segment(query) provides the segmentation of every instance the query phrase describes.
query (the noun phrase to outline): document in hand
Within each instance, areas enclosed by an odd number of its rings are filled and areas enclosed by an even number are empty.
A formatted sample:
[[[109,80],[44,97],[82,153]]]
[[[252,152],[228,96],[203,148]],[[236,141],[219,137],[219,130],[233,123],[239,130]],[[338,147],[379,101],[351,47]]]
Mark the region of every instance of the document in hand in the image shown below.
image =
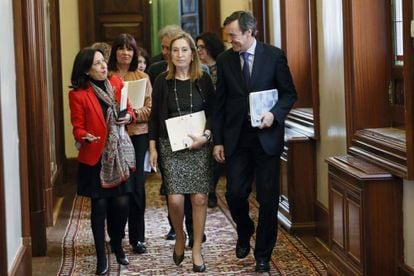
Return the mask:
[[[251,120],[251,125],[254,127],[260,126],[261,122],[260,118],[263,113],[267,112],[277,103],[278,99],[278,93],[277,89],[269,89],[271,90],[266,90],[254,92],[249,93],[249,105]]]
[[[147,80],[148,79],[145,78],[133,81],[128,81],[124,82],[124,86],[123,91],[126,90],[127,92],[128,97],[131,103],[132,108],[137,109],[143,107],[145,98],[146,86]]]
[[[206,119],[204,111],[197,112],[181,116],[171,118],[166,120],[166,125],[170,143],[172,151],[177,151],[185,149],[189,147],[194,141],[187,135],[190,134],[197,136],[201,136],[205,130]]]

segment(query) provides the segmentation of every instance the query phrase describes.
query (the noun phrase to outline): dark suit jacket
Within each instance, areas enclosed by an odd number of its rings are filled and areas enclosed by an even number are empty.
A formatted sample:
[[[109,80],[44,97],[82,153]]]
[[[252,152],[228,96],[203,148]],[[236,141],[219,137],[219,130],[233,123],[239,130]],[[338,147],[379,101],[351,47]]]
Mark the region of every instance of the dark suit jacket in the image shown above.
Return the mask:
[[[92,87],[88,85],[88,88],[84,89],[71,90],[69,93],[69,102],[71,114],[71,120],[73,128],[73,133],[75,140],[79,142],[81,145],[78,156],[78,161],[91,166],[96,164],[100,158],[107,139],[107,126],[101,105]],[[124,85],[122,80],[117,76],[113,76],[109,78],[112,87],[114,88],[115,100],[119,103],[121,95],[121,90]],[[82,138],[88,133],[101,138],[95,143],[88,143]],[[129,113],[135,122],[135,115],[128,101],[127,108]]]
[[[168,63],[164,60],[161,60],[150,65],[150,66],[148,69],[148,75],[149,75],[152,86],[154,86],[157,76],[161,74],[162,72],[166,71],[168,67]]]
[[[227,156],[231,155],[236,148],[237,144],[243,125],[247,120],[248,116],[248,93],[252,92],[276,88],[278,91],[278,102],[271,110],[275,119],[271,127],[258,131],[259,140],[266,153],[270,155],[281,154],[284,144],[284,120],[297,98],[297,94],[292,79],[285,54],[282,50],[273,46],[257,41],[249,89],[245,84],[241,68],[239,53],[231,49],[227,50],[218,57],[217,62],[217,78],[216,93],[213,120],[214,145],[224,145],[224,151]]]

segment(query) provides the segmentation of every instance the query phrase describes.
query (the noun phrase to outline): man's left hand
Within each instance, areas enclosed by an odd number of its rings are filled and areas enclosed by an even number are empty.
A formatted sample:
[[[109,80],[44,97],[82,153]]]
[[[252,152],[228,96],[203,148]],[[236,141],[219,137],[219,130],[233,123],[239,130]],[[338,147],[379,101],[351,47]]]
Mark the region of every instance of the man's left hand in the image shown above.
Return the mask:
[[[273,113],[269,112],[266,112],[262,114],[261,119],[261,125],[257,128],[262,129],[264,129],[272,126],[272,125],[274,121],[274,117]]]

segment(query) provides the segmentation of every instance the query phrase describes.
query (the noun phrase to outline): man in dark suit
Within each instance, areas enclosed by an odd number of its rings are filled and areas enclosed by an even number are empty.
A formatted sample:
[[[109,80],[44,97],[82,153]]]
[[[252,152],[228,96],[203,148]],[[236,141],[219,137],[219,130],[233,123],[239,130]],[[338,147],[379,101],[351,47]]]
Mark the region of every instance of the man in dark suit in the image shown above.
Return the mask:
[[[297,95],[284,52],[280,49],[260,42],[255,39],[256,29],[256,21],[250,12],[236,11],[224,20],[224,32],[232,48],[221,54],[217,60],[218,74],[216,94],[216,101],[213,120],[213,133],[214,146],[213,155],[217,162],[226,163],[227,181],[226,197],[232,217],[237,226],[238,241],[236,247],[236,256],[243,259],[250,253],[250,240],[255,230],[254,224],[249,215],[249,208],[248,197],[252,189],[252,184],[255,180],[257,200],[260,205],[258,223],[256,230],[256,242],[254,252],[257,272],[266,272],[270,270],[269,262],[277,237],[277,217],[279,202],[279,172],[280,158],[284,145],[284,120],[297,99]],[[275,88],[278,90],[278,101],[270,111],[262,114],[260,127],[251,127],[248,98],[250,92],[266,90]]]

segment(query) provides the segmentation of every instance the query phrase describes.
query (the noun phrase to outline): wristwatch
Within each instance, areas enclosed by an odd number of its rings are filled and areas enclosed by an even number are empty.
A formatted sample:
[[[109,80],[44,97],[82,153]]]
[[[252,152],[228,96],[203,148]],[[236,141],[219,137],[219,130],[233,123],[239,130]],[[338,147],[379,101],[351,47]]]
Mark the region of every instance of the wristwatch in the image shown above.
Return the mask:
[[[211,138],[211,135],[206,133],[203,133],[203,135],[201,135],[207,139],[207,142],[210,142]]]

